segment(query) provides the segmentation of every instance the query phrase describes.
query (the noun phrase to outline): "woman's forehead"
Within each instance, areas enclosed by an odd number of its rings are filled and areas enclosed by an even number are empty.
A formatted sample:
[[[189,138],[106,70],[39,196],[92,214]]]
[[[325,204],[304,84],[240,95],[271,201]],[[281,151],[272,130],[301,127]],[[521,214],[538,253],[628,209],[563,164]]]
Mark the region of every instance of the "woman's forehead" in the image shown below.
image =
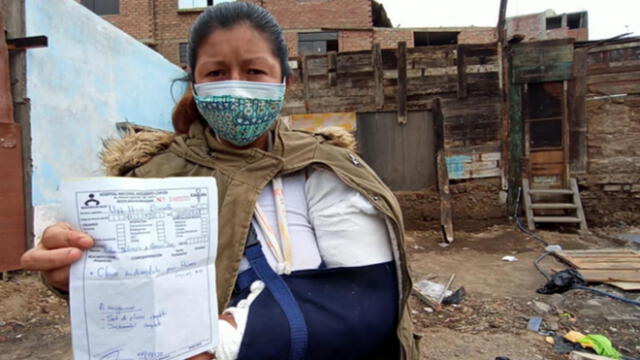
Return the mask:
[[[198,63],[202,60],[216,58],[222,59],[232,57],[245,60],[249,59],[278,61],[273,52],[273,47],[270,43],[269,39],[264,34],[247,24],[240,24],[229,28],[217,29],[204,39],[198,49]]]

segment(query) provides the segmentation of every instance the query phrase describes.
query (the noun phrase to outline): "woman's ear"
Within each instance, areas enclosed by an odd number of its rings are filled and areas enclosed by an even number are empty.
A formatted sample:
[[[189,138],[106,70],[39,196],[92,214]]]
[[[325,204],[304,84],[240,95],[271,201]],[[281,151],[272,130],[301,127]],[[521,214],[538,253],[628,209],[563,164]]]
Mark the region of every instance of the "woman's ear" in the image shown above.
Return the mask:
[[[191,85],[189,85],[184,94],[174,108],[172,116],[172,123],[176,133],[181,134],[188,133],[190,127],[193,122],[202,118],[194,99]]]

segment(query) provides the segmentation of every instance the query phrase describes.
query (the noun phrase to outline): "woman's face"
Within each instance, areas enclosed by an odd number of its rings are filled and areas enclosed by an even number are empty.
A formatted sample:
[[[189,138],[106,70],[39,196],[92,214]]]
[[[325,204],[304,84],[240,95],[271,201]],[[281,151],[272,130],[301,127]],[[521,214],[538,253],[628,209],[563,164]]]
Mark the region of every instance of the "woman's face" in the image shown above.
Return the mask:
[[[204,40],[199,47],[195,73],[195,83],[202,83],[227,80],[237,80],[276,83],[281,82],[282,76],[279,60],[273,53],[271,45],[266,36],[246,23],[237,25],[227,29],[219,29],[215,31]]]

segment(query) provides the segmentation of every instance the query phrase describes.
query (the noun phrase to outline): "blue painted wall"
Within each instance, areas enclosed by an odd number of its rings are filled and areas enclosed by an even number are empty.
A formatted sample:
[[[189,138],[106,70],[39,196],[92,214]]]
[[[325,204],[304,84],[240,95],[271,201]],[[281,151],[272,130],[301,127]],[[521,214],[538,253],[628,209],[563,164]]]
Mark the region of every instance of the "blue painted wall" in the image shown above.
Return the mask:
[[[34,49],[27,52],[27,92],[31,102],[31,125],[33,168],[33,204],[36,208],[36,224],[39,207],[57,203],[59,198],[57,188],[63,178],[103,175],[98,157],[104,138],[117,135],[116,123],[127,121],[141,125],[171,130],[171,110],[184,91],[184,82],[175,83],[172,96],[172,81],[183,76],[184,72],[155,52],[72,0],[26,0],[26,27],[28,36],[45,35],[50,39],[48,48]]]

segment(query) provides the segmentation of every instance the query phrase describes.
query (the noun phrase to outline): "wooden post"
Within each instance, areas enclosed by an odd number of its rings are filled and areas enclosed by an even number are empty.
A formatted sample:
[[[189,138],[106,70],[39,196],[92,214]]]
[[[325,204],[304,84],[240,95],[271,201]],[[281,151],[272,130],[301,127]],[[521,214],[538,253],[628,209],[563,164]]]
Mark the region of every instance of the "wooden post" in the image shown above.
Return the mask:
[[[458,81],[457,88],[457,95],[458,99],[465,99],[467,96],[467,80],[466,76],[465,55],[465,48],[461,45],[457,45],[457,60],[456,58],[457,65],[457,77]]]
[[[310,90],[309,77],[308,60],[307,56],[303,56],[302,59],[302,68],[304,92],[304,98],[305,112],[308,113],[310,112]]]
[[[7,43],[4,30],[4,18],[2,12],[0,12],[0,122],[13,123],[13,102],[11,90],[11,86],[9,66],[9,55]]]
[[[569,110],[568,105],[568,81],[564,79],[563,83],[562,114],[562,135],[564,166],[563,187],[566,188],[569,186],[570,172],[569,167],[570,161],[569,126],[569,121],[568,114]]]
[[[570,137],[569,141],[570,153],[570,169],[572,174],[581,173],[585,173],[587,166],[587,156],[586,133],[587,128],[586,113],[586,100],[585,102],[587,83],[587,49],[574,49],[573,78],[569,99],[570,125]]]
[[[510,84],[509,89],[508,111],[509,119],[509,136],[508,140],[509,148],[508,182],[509,192],[508,204],[509,216],[513,213],[517,199],[518,190],[521,183],[522,171],[521,171],[523,151],[523,127],[522,104],[522,85]]]
[[[380,43],[374,43],[372,50],[372,61],[374,73],[374,95],[376,107],[377,110],[382,110],[384,106],[384,75],[383,68],[382,51]]]
[[[431,106],[433,117],[435,137],[435,150],[436,152],[444,150],[444,116],[442,111],[441,102],[440,98],[433,98]]]
[[[25,210],[22,154],[21,129],[19,124],[14,123],[12,89],[10,78],[9,59],[9,51],[4,31],[5,27],[3,14],[0,10],[0,168],[3,172],[2,179],[2,186],[0,190],[0,228],[3,232],[0,242],[0,271],[7,280],[8,278],[8,271],[20,269],[20,257],[25,250]]]
[[[448,173],[446,163],[446,155],[444,149],[444,116],[442,110],[441,102],[439,98],[432,99],[432,110],[434,123],[436,160],[436,169],[441,209],[441,227],[443,238],[446,243],[450,243],[454,241],[452,218],[451,197],[450,193]]]
[[[497,46],[497,56],[499,68],[498,71],[499,78],[500,98],[501,134],[501,164],[502,168],[501,185],[502,191],[508,191],[509,157],[509,98],[508,60],[506,48],[506,31],[505,27],[506,23],[507,0],[501,0],[500,5],[498,23],[496,28],[498,37]],[[509,214],[512,210],[507,207]]]
[[[452,217],[451,198],[446,160],[444,151],[438,151],[437,156],[437,173],[441,212],[441,228],[444,240],[448,243],[452,243],[454,241],[453,232]]]
[[[337,81],[336,77],[337,69],[337,52],[335,51],[331,51],[327,53],[327,66],[328,80],[329,86],[335,86]]]
[[[406,54],[407,44],[404,42],[398,42],[397,57],[397,68],[398,74],[397,83],[397,120],[399,124],[406,124],[408,116],[407,101],[407,61]]]

